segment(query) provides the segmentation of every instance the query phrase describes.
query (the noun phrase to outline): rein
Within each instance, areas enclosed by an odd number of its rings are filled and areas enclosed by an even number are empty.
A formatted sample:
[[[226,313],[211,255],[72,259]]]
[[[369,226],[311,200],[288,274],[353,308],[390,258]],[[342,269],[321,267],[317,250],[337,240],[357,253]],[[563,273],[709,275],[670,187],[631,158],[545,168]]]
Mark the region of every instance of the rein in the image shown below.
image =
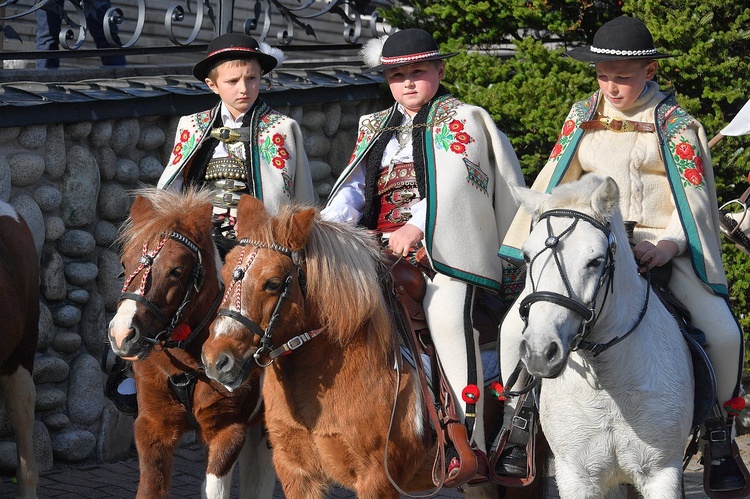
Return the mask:
[[[589,341],[588,338],[598,318],[595,302],[603,286],[605,294],[598,311],[600,314],[611,290],[614,294],[614,279],[616,242],[608,224],[603,224],[587,214],[572,210],[558,209],[545,212],[539,217],[539,221],[546,219],[548,235],[544,248],[535,255],[528,264],[532,288],[532,292],[521,301],[520,314],[525,323],[528,323],[529,310],[532,304],[538,302],[546,302],[567,308],[582,317],[583,321],[578,332],[571,342],[571,351],[582,350],[590,352],[595,357],[626,338],[635,331],[642,321],[647,310],[650,296],[650,271],[647,272],[648,285],[643,306],[635,323],[626,333],[605,343]],[[591,302],[586,304],[574,299],[572,289],[557,252],[557,246],[561,239],[573,231],[579,220],[583,220],[601,231],[608,240],[608,246],[604,265]],[[538,257],[548,250],[552,252],[556,266],[569,296],[549,291],[537,291],[531,268]],[[573,218],[572,224],[559,235],[552,234],[551,217]]]
[[[292,352],[324,331],[325,327],[306,332],[294,337],[278,348],[273,347],[272,337],[283,307],[289,296],[293,280],[293,274],[289,273],[284,280],[279,296],[265,330],[257,323],[241,313],[242,306],[241,295],[241,282],[255,259],[259,250],[266,249],[278,252],[290,258],[294,264],[298,280],[303,296],[306,291],[306,278],[301,265],[303,258],[300,252],[291,250],[276,243],[268,244],[243,238],[238,244],[243,247],[235,269],[232,274],[233,280],[226,292],[222,305],[231,305],[232,291],[236,289],[233,302],[234,309],[223,307],[217,312],[217,316],[223,316],[231,318],[260,338],[259,346],[253,356],[244,362],[238,374],[244,378],[251,368],[253,362],[260,367],[266,367],[272,364],[275,359],[281,356]],[[251,246],[255,248],[244,265],[246,248]],[[262,353],[268,351],[268,362],[264,363],[261,359]]]
[[[128,276],[123,285],[118,303],[127,300],[132,300],[143,305],[166,327],[153,337],[144,336],[143,340],[155,346],[160,345],[164,348],[184,348],[192,342],[197,335],[206,325],[216,309],[223,292],[223,285],[220,286],[219,294],[215,300],[210,313],[206,316],[197,329],[191,331],[188,337],[182,340],[175,340],[169,339],[181,320],[193,294],[199,292],[204,282],[205,274],[202,264],[202,257],[198,247],[192,240],[173,230],[169,235],[165,233],[155,249],[149,251],[147,243],[144,243],[138,267]],[[145,289],[153,263],[169,239],[179,242],[189,249],[196,256],[196,262],[191,271],[187,289],[181,303],[171,318],[167,317],[154,303],[145,296]],[[142,271],[138,289],[134,292],[126,292],[131,284]]]

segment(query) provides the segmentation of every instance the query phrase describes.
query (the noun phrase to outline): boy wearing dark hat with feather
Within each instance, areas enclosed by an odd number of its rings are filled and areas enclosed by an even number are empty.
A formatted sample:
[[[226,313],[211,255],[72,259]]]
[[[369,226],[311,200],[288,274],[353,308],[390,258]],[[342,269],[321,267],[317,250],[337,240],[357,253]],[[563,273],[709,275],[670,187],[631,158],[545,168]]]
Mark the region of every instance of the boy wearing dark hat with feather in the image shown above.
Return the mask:
[[[531,188],[546,193],[559,184],[574,181],[589,173],[612,177],[618,185],[623,219],[635,222],[633,251],[642,272],[672,262],[669,289],[691,313],[691,323],[703,331],[707,338],[707,352],[716,373],[717,396],[727,423],[708,432],[716,437],[720,432],[727,443],[731,439],[733,414],[736,410],[743,362],[742,333],[728,305],[728,288],[720,254],[719,213],[708,141],[702,125],[679,105],[672,94],[663,94],[654,79],[658,66],[658,59],[672,56],[658,52],[647,27],[639,19],[623,16],[604,24],[596,33],[592,45],[569,50],[565,55],[595,66],[599,90],[587,99],[573,105],[547,162]],[[709,487],[713,494],[745,488],[745,480],[731,457],[716,447],[712,463],[704,463],[707,470],[712,469]],[[519,362],[519,342],[524,326],[515,303],[504,319],[501,329],[501,372],[508,376]],[[503,242],[500,257],[522,264],[521,245],[528,235],[531,218],[525,210],[520,210]],[[514,473],[513,459],[508,459],[508,472]],[[519,454],[515,461],[523,463],[526,456]],[[516,303],[525,297],[523,292]]]
[[[444,59],[456,54],[441,54],[431,34],[419,29],[405,29],[383,39],[370,40],[363,54],[370,71],[383,71],[396,102],[391,108],[361,117],[355,149],[347,166],[333,188],[326,207],[321,213],[324,218],[361,225],[384,233],[390,249],[397,255],[407,256],[418,248],[426,255],[427,290],[423,303],[430,332],[453,395],[461,422],[465,424],[475,449],[486,453],[482,415],[483,399],[478,395],[483,384],[483,370],[476,331],[471,324],[473,298],[478,288],[504,293],[502,266],[495,255],[518,205],[510,194],[510,185],[524,185],[519,163],[508,139],[499,131],[486,110],[462,103],[439,85],[445,70]]]
[[[243,34],[229,33],[216,38],[209,44],[207,56],[193,67],[193,74],[198,80],[203,81],[221,100],[213,109],[182,117],[178,124],[174,146],[168,163],[158,183],[159,188],[180,189],[189,184],[209,185],[217,190],[214,213],[217,234],[233,240],[235,210],[241,194],[250,194],[262,200],[270,212],[276,212],[279,206],[292,200],[312,204],[316,199],[300,127],[294,120],[273,110],[259,98],[261,79],[284,59],[281,51],[259,43],[253,38]]]

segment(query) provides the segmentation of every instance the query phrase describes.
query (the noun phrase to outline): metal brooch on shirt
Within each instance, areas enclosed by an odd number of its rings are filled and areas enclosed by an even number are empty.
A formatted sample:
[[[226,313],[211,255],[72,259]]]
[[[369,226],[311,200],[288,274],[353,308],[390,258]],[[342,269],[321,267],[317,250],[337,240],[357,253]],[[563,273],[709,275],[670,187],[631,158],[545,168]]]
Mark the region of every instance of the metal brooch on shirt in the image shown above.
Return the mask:
[[[251,140],[250,127],[233,128],[222,126],[223,127],[214,128],[211,132],[211,137],[212,137],[225,143],[230,143],[239,141],[248,142]]]

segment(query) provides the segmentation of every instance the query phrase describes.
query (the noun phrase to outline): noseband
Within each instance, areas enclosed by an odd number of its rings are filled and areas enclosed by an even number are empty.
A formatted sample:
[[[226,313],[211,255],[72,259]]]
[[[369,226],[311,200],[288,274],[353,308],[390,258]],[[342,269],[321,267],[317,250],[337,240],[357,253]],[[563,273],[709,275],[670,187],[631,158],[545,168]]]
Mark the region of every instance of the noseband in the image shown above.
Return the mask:
[[[232,276],[232,283],[227,289],[222,306],[216,315],[228,317],[238,322],[251,332],[260,338],[259,346],[251,359],[247,359],[240,370],[239,376],[245,377],[251,366],[251,360],[261,367],[268,367],[275,359],[296,349],[322,332],[325,328],[320,328],[294,337],[279,348],[273,348],[272,337],[284,304],[288,300],[293,280],[293,272],[288,273],[285,278],[277,301],[265,330],[258,323],[241,314],[241,282],[254,260],[259,250],[266,249],[279,252],[292,260],[301,291],[304,297],[306,290],[306,277],[301,265],[303,257],[299,251],[293,251],[276,243],[268,244],[244,238],[238,242],[243,248]],[[268,351],[269,362],[264,363],[261,358],[264,351]],[[255,248],[249,256],[244,264],[246,251],[249,246]],[[234,305],[234,309],[225,308],[230,305]],[[230,299],[234,291],[234,300]]]
[[[572,352],[580,349],[592,352],[595,357],[615,344],[620,342],[634,331],[642,320],[647,309],[650,290],[650,282],[647,288],[646,299],[637,321],[624,335],[616,337],[606,343],[595,343],[587,340],[598,317],[595,307],[597,298],[603,286],[606,292],[599,308],[600,313],[610,292],[614,290],[614,279],[616,242],[608,224],[603,224],[587,214],[572,210],[558,209],[548,211],[542,214],[538,221],[547,220],[547,238],[544,246],[528,263],[528,273],[531,281],[532,291],[520,303],[520,315],[527,325],[531,304],[538,302],[548,302],[568,309],[582,317],[583,321],[578,332],[571,342],[570,348]],[[591,301],[587,303],[583,303],[573,297],[573,291],[558,254],[557,247],[561,239],[573,231],[581,219],[603,232],[608,242],[604,265]],[[557,268],[566,289],[567,296],[551,291],[537,291],[537,285],[534,281],[532,267],[537,258],[547,251],[551,251]],[[551,217],[559,217],[572,219],[572,223],[558,235],[552,234]]]
[[[191,341],[202,328],[204,324],[191,332],[188,338],[178,341],[169,339],[172,333],[182,318],[186,307],[190,301],[193,292],[198,293],[203,285],[205,274],[202,264],[202,258],[199,248],[192,240],[177,232],[173,231],[169,234],[164,234],[154,251],[149,251],[146,243],[144,243],[138,266],[124,282],[118,303],[127,300],[132,300],[143,305],[166,327],[153,337],[144,336],[144,341],[156,345],[162,343],[164,348],[178,347],[183,348]],[[145,297],[145,290],[147,282],[153,263],[165,244],[170,239],[179,242],[189,249],[196,256],[196,262],[191,271],[190,278],[183,300],[171,318],[167,317],[152,301]],[[139,286],[137,292],[126,292],[133,281],[142,272]]]

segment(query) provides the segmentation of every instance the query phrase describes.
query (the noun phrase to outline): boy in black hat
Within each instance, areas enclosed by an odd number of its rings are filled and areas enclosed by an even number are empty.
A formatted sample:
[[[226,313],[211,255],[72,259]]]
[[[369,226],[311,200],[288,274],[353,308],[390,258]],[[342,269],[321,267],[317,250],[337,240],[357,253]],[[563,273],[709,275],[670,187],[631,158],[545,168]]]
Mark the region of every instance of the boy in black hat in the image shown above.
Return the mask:
[[[716,372],[718,402],[722,404],[727,423],[711,429],[711,435],[725,434],[727,444],[732,434],[732,408],[736,406],[743,363],[742,333],[728,305],[728,289],[720,254],[719,217],[709,146],[702,125],[681,108],[673,96],[664,94],[653,79],[658,67],[658,59],[671,56],[657,51],[648,28],[638,19],[622,16],[603,25],[596,33],[592,45],[569,50],[565,55],[594,65],[600,89],[586,100],[573,105],[547,163],[534,182],[533,189],[546,192],[557,185],[576,180],[588,173],[612,177],[620,188],[620,204],[624,219],[635,222],[633,251],[643,271],[672,262],[671,290],[692,314],[692,324],[705,332],[708,345],[706,350]],[[508,376],[519,362],[518,342],[524,327],[517,306],[513,306],[504,319],[501,330],[501,372]],[[715,492],[743,489],[745,481],[735,462],[716,448],[712,454],[716,458],[704,465],[710,472],[710,489]],[[521,245],[529,234],[530,216],[522,209],[516,216],[500,251],[501,257],[522,264]],[[507,472],[514,473],[513,459],[508,459]],[[517,452],[518,464],[526,458]]]
[[[190,184],[208,186],[216,190],[213,214],[215,240],[222,258],[236,244],[234,230],[236,207],[242,194],[250,194],[263,200],[267,209],[273,213],[283,204],[294,200],[301,203],[313,204],[316,200],[300,127],[294,120],[273,110],[259,98],[261,79],[284,59],[281,51],[259,43],[252,37],[242,34],[229,33],[216,38],[209,44],[207,56],[193,67],[193,74],[198,80],[206,83],[211,91],[220,96],[220,102],[212,109],[182,117],[178,124],[174,146],[168,163],[158,182],[158,187],[179,190]],[[118,361],[107,383],[107,393],[121,412],[136,415],[135,387],[130,378],[120,383],[122,363]]]
[[[432,338],[454,396],[460,421],[466,425],[470,439],[478,451],[485,452],[481,389],[483,385],[483,370],[476,331],[471,320],[474,295],[480,287],[499,293],[504,292],[502,266],[497,264],[496,251],[518,206],[510,193],[510,185],[524,185],[519,163],[509,141],[497,128],[486,110],[459,102],[440,85],[445,69],[443,60],[456,54],[442,54],[431,35],[421,29],[405,29],[386,38],[369,41],[363,56],[371,71],[383,71],[396,103],[389,109],[361,117],[355,149],[348,165],[334,186],[326,207],[321,213],[324,218],[361,225],[384,233],[391,250],[398,255],[424,254],[427,289],[423,304]]]
[[[189,184],[206,184],[216,189],[214,216],[216,227],[217,243],[223,255],[233,244],[236,207],[241,194],[247,193],[262,199],[267,209],[272,212],[278,211],[279,206],[294,199],[298,202],[312,204],[316,200],[300,127],[294,120],[271,109],[259,97],[261,78],[275,68],[283,57],[280,51],[264,44],[260,45],[254,38],[243,34],[229,33],[216,38],[209,44],[207,56],[193,67],[193,74],[197,79],[206,83],[211,91],[220,96],[221,100],[213,109],[182,117],[177,127],[175,142],[169,161],[158,183],[159,188],[180,189]]]

